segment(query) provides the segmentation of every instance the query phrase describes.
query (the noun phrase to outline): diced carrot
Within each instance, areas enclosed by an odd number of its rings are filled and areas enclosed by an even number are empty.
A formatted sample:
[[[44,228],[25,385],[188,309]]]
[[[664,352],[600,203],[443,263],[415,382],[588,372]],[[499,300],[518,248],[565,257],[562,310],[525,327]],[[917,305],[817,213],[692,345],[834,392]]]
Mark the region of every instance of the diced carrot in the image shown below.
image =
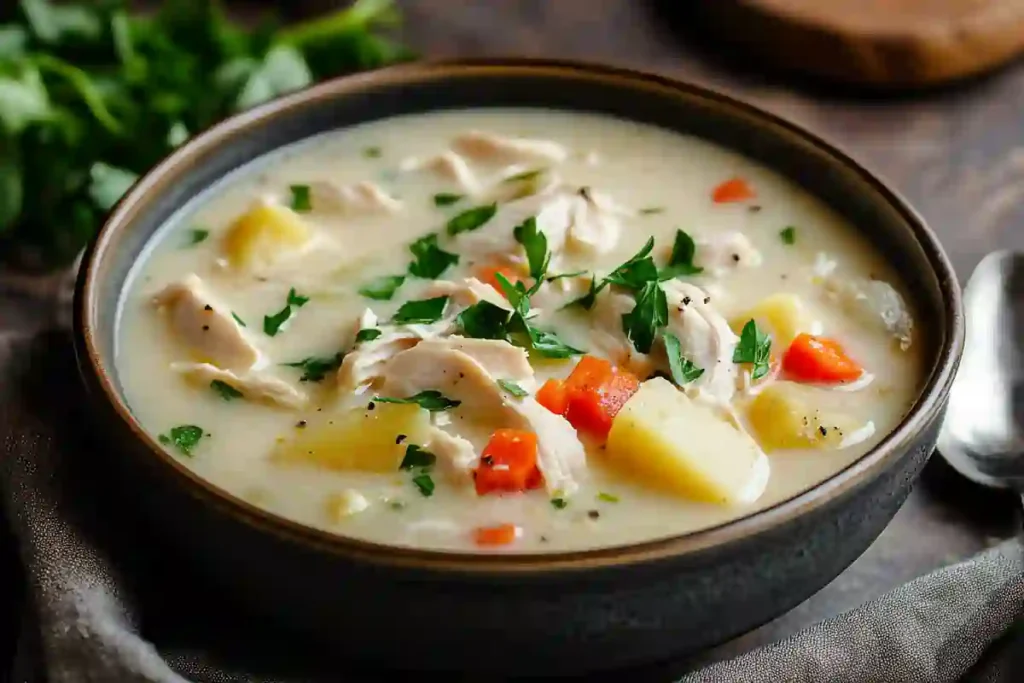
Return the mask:
[[[535,400],[550,411],[559,415],[564,415],[567,408],[568,395],[563,381],[552,378],[545,382],[535,395]]]
[[[756,196],[753,190],[747,182],[741,178],[737,177],[728,180],[717,186],[713,191],[712,198],[715,203],[722,203],[739,202],[752,199]]]
[[[491,527],[479,527],[473,530],[474,541],[477,545],[484,546],[498,546],[512,544],[518,535],[519,530],[517,526],[512,524],[502,524]]]
[[[496,276],[499,273],[507,279],[510,283],[514,284],[522,279],[519,274],[513,267],[505,265],[492,265],[479,267],[476,271],[476,277],[481,281],[489,285],[504,296],[503,292]]]
[[[609,361],[591,356],[584,356],[565,382],[566,397],[564,415],[576,429],[602,439],[606,438],[614,418],[624,404],[639,389],[639,379],[633,374],[612,365]]]
[[[627,401],[639,390],[640,382],[639,378],[631,373],[621,370],[617,370],[601,392],[601,407],[611,420],[615,417]]]
[[[482,453],[480,463],[474,473],[475,487],[478,495],[484,495],[491,492],[519,492],[539,487],[543,480],[537,465],[537,436],[531,432],[513,429],[498,429],[492,435]]]
[[[857,362],[848,356],[838,341],[829,338],[813,336],[805,333],[797,336],[783,355],[782,366],[786,374],[794,379],[807,382],[836,383],[855,380],[862,375],[863,370]]]
[[[610,361],[585,354],[580,360],[570,374],[566,381],[566,390],[571,393],[578,392],[596,391],[612,377],[615,368]]]

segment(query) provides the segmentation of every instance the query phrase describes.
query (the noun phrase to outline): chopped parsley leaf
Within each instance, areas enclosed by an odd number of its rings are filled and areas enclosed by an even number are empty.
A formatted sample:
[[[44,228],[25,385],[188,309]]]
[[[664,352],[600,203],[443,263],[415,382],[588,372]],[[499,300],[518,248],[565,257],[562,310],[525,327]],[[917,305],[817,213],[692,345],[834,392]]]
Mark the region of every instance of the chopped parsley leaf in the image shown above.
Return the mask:
[[[665,211],[664,207],[647,207],[639,210],[640,215],[651,215],[663,213]]]
[[[641,290],[649,282],[658,279],[657,267],[650,255],[654,247],[654,238],[650,237],[640,251],[610,273],[602,283],[598,290],[608,283],[617,285],[632,290]]]
[[[741,332],[739,341],[734,350],[733,363],[751,363],[753,367],[751,377],[755,380],[765,376],[770,371],[770,361],[771,339],[765,332],[760,329],[755,321],[751,319],[744,326]]]
[[[392,318],[392,323],[401,324],[422,323],[426,324],[433,323],[441,319],[448,302],[449,296],[442,296],[429,299],[408,301],[402,304]]]
[[[605,492],[599,492],[597,495],[597,499],[602,501],[612,503],[616,503],[620,501],[619,497],[613,494]]]
[[[409,470],[417,468],[427,468],[433,466],[436,461],[436,456],[428,451],[416,445],[410,444],[407,448],[400,466],[401,470]]]
[[[291,208],[297,212],[308,212],[312,210],[311,195],[311,190],[309,185],[291,185],[289,189],[291,193]]]
[[[408,271],[413,276],[425,279],[435,279],[441,276],[448,267],[459,263],[459,255],[445,251],[438,246],[438,237],[437,233],[431,233],[415,241],[409,247],[409,251],[414,255],[414,261],[409,264]]]
[[[383,403],[406,404],[415,404],[431,412],[439,412],[455,408],[461,405],[461,401],[450,399],[442,395],[439,391],[433,390],[426,390],[408,398],[379,397],[373,400]]]
[[[547,275],[543,278],[545,282],[551,282],[556,281],[560,279],[578,277],[586,274],[588,271],[584,270],[571,272],[551,275]]]
[[[438,193],[433,196],[433,202],[436,207],[445,207],[456,203],[463,199],[465,195],[453,193]]]
[[[458,214],[449,220],[446,227],[447,235],[452,236],[478,229],[488,222],[495,214],[497,210],[497,203],[477,207],[469,209]]]
[[[435,484],[431,476],[425,472],[416,476],[412,480],[413,483],[424,497],[428,497],[432,496],[435,489]]]
[[[188,246],[193,246],[203,242],[210,236],[210,231],[205,229],[193,229],[189,231],[189,237]]]
[[[283,366],[302,369],[303,373],[300,378],[300,382],[319,382],[323,380],[327,374],[340,368],[345,353],[339,352],[333,356],[329,357],[308,357],[300,361],[282,364]]]
[[[468,307],[459,313],[455,321],[466,337],[479,339],[508,339],[508,324],[510,312],[504,308],[485,300],[481,301]]]
[[[243,393],[229,384],[220,380],[213,380],[210,385],[211,389],[218,393],[223,400],[228,401],[243,397]]]
[[[698,367],[689,360],[683,357],[680,340],[673,333],[666,331],[663,335],[664,343],[672,379],[677,385],[682,386],[699,378],[704,373],[704,369]]]
[[[246,323],[234,312],[232,310],[231,315],[235,322],[242,327],[247,327]]]
[[[794,245],[796,238],[796,228],[793,226],[788,226],[780,231],[779,235],[783,243],[787,245]]]
[[[568,505],[568,501],[563,498],[558,497],[556,498],[552,498],[550,502],[553,507],[557,509],[565,509]]]
[[[378,300],[390,300],[396,292],[404,283],[405,279],[404,275],[385,275],[374,279],[358,290],[359,294],[367,298]]]
[[[658,330],[666,325],[668,321],[668,309],[666,296],[659,282],[655,279],[644,284],[641,290],[635,294],[635,305],[631,312],[623,315],[622,320],[623,330],[638,352],[645,354],[649,353]]]
[[[162,434],[157,437],[161,444],[168,446],[172,446],[183,455],[192,458],[194,450],[204,435],[202,428],[194,425],[180,425],[170,429],[168,434]]]
[[[694,275],[703,272],[703,268],[693,264],[696,250],[696,245],[692,237],[679,228],[676,234],[668,265],[661,273],[660,278],[666,280],[685,275]]]
[[[538,168],[521,172],[502,179],[502,183],[512,183],[532,180],[548,170],[544,168]]]
[[[293,309],[300,308],[308,302],[309,298],[297,294],[295,289],[291,288],[288,295],[285,307],[276,313],[264,317],[264,323],[263,328],[265,333],[269,336],[276,336],[293,315]]]
[[[530,304],[529,299],[531,292],[520,282],[512,283],[499,272],[495,277],[505,297],[513,307],[513,314],[508,318],[507,329],[512,335],[512,341],[544,357],[561,359],[583,354],[583,351],[570,346],[561,341],[552,333],[540,330],[530,324]]]
[[[497,384],[504,390],[513,396],[519,398],[527,396],[528,392],[516,383],[505,379],[498,379]]]
[[[364,157],[369,158],[380,158],[382,155],[382,151],[380,147],[374,146],[364,148],[363,153]]]
[[[596,295],[606,286],[606,282],[597,283],[596,277],[592,277],[589,288],[587,293],[582,296],[567,303],[563,308],[568,308],[574,306],[579,306],[586,310],[591,310],[596,302]]]
[[[537,228],[535,217],[530,217],[521,224],[515,227],[513,232],[515,240],[523,247],[528,261],[530,277],[536,281],[533,287],[537,288],[543,282],[551,257],[548,247],[547,236]]]
[[[355,336],[355,342],[358,343],[371,341],[381,336],[382,332],[381,330],[374,328],[365,328],[358,331]]]
[[[298,308],[303,306],[309,301],[309,297],[304,296],[297,294],[295,288],[291,288],[287,298],[287,304]]]

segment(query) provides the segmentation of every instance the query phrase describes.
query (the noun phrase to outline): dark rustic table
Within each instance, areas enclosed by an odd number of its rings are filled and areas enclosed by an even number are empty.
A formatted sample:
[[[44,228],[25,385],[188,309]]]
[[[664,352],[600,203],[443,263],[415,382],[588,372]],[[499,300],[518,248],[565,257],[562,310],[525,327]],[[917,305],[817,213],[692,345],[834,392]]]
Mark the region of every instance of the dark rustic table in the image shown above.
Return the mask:
[[[569,58],[627,65],[709,85],[729,92],[796,121],[840,144],[891,181],[923,214],[941,238],[963,281],[983,254],[998,247],[1024,249],[1024,145],[1024,63],[1013,66],[986,78],[942,91],[881,98],[802,83],[788,76],[768,76],[707,44],[676,6],[684,2],[631,0],[398,0],[405,12],[405,40],[427,57],[518,55]],[[934,457],[905,506],[869,550],[833,582],[794,611],[706,655],[710,658],[725,657],[786,636],[812,623],[855,606],[917,576],[970,555],[1014,533],[1021,523],[1013,499],[974,488]],[[308,9],[339,5],[325,0],[303,0]],[[9,320],[0,297],[0,321]],[[247,12],[260,3],[238,3]]]

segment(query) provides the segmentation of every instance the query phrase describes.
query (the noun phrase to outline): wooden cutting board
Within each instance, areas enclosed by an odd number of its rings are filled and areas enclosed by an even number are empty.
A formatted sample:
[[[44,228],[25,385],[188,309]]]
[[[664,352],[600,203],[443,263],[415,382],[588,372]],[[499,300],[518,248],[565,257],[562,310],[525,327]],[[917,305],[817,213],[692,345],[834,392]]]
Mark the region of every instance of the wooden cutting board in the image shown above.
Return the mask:
[[[1024,0],[708,0],[699,2],[697,11],[716,38],[771,65],[853,84],[898,88],[926,86],[976,75],[1005,63],[1024,52]]]

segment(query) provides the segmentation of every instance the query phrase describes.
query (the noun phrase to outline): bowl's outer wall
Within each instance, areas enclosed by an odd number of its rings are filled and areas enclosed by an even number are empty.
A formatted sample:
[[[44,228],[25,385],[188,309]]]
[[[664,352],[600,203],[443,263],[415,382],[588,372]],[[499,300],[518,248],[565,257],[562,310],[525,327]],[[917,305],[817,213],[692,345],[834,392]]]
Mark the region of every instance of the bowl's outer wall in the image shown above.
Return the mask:
[[[565,672],[612,667],[691,652],[722,641],[777,616],[818,590],[861,554],[896,513],[933,448],[941,415],[935,412],[910,443],[899,444],[885,466],[850,489],[759,535],[655,562],[508,575],[436,573],[424,568],[372,565],[254,526],[227,502],[182,485],[182,480],[140,441],[105,397],[82,344],[82,311],[90,307],[100,366],[113,369],[117,304],[126,277],[147,240],[178,207],[230,171],[264,153],[316,133],[390,115],[443,108],[487,106],[536,106],[604,112],[696,135],[736,149],[782,172],[832,205],[872,238],[906,278],[928,329],[918,335],[936,360],[951,331],[946,304],[957,283],[938,280],[934,259],[921,247],[905,215],[862,177],[815,144],[784,127],[700,94],[655,87],[643,88],[625,78],[579,72],[571,79],[553,72],[523,70],[496,75],[485,70],[444,71],[444,78],[410,79],[396,86],[383,77],[344,97],[322,97],[273,115],[272,125],[240,128],[228,142],[172,171],[174,181],[162,184],[159,196],[148,200],[129,229],[116,232],[93,267],[102,270],[93,297],[76,305],[79,361],[107,432],[117,434],[124,448],[111,453],[116,471],[127,478],[126,485],[148,492],[140,498],[158,523],[186,553],[241,601],[350,653],[399,665],[457,670],[496,670],[504,674]]]

